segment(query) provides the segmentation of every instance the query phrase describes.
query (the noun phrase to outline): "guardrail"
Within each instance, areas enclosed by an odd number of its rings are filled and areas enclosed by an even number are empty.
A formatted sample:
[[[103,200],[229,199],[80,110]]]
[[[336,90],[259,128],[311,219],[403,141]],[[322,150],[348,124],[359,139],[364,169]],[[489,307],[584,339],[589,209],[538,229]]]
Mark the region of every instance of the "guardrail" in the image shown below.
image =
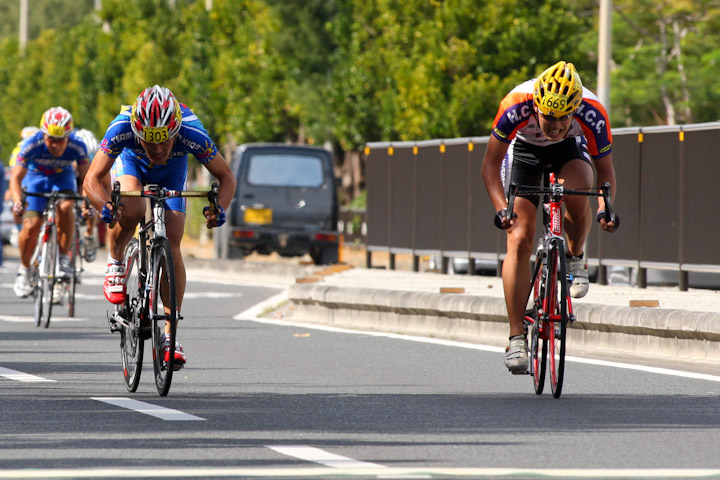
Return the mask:
[[[607,283],[607,266],[637,269],[637,286],[647,286],[647,269],[675,271],[680,290],[688,290],[688,272],[720,273],[720,250],[717,245],[720,234],[720,188],[716,185],[720,175],[720,163],[716,158],[720,150],[720,122],[693,125],[614,129],[613,134],[613,159],[618,181],[618,195],[613,201],[624,225],[614,235],[606,235],[594,222],[586,248],[587,263],[598,267],[598,283]],[[479,172],[489,137],[470,137],[412,142],[369,142],[365,149],[367,164],[367,264],[371,266],[373,251],[389,252],[393,269],[395,254],[406,253],[414,256],[413,269],[418,270],[418,256],[439,255],[445,258],[456,257],[503,261],[505,248],[505,234],[494,227],[492,221],[494,213]]]

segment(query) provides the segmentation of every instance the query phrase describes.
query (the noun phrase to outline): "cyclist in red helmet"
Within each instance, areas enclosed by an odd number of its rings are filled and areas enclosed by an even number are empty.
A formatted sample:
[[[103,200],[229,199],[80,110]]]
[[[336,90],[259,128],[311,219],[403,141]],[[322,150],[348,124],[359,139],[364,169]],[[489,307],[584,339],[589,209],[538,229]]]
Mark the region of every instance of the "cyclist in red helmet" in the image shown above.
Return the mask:
[[[77,166],[77,175],[83,179],[87,171],[89,160],[85,144],[74,132],[73,116],[64,108],[59,106],[48,109],[41,118],[40,130],[23,141],[12,172],[10,183],[14,214],[22,218],[22,227],[18,239],[20,254],[20,264],[14,288],[16,295],[22,298],[27,297],[32,291],[29,276],[29,263],[34,250],[42,223],[42,216],[47,200],[41,197],[26,197],[26,204],[22,203],[22,189],[35,193],[45,193],[54,190],[77,193],[75,165]],[[74,234],[74,201],[66,200],[61,202],[57,211],[60,275],[67,276],[73,274],[68,257]],[[84,216],[92,215],[90,211],[83,211]]]
[[[110,124],[90,167],[84,186],[92,202],[101,212],[101,218],[108,224],[115,213],[119,221],[109,231],[109,253],[103,290],[108,301],[115,304],[122,303],[126,297],[125,281],[126,269],[123,263],[125,247],[134,234],[137,224],[144,215],[145,205],[143,198],[125,198],[117,213],[112,211],[109,192],[103,186],[103,178],[109,171],[113,181],[119,181],[123,191],[141,190],[144,184],[154,184],[174,190],[184,190],[188,167],[188,154],[192,154],[219,182],[218,204],[220,208],[216,215],[205,211],[208,229],[222,225],[225,220],[225,212],[235,192],[236,181],[228,165],[196,115],[186,106],[180,103],[169,89],[156,85],[143,90],[132,107],[124,106],[119,114]],[[174,260],[178,306],[180,311],[186,283],[186,274],[180,246],[185,224],[185,203],[183,198],[168,199],[167,233],[171,246]],[[178,342],[175,352],[175,361],[185,364],[185,356],[182,348]]]

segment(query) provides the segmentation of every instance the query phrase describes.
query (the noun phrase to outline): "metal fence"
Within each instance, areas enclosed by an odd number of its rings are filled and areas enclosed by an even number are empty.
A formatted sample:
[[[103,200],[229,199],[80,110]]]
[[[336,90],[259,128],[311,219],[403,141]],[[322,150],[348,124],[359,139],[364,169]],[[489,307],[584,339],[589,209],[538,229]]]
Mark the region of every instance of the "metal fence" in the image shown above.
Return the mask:
[[[717,185],[720,175],[720,122],[684,126],[617,129],[613,131],[613,158],[618,184],[618,193],[613,202],[623,222],[621,228],[612,235],[602,232],[594,222],[585,251],[589,264],[599,267],[598,281],[605,284],[607,267],[631,267],[638,270],[637,286],[645,287],[647,269],[676,270],[678,285],[685,291],[688,286],[688,272],[720,272],[720,250],[717,245],[720,234],[720,189]],[[380,251],[389,252],[393,269],[395,253],[413,254],[414,270],[418,270],[418,256],[438,255],[446,259],[452,257],[503,261],[505,249],[505,234],[494,227],[492,220],[495,213],[482,181],[480,169],[489,137],[472,137],[417,142],[367,143],[365,150],[367,165],[367,236],[368,266],[371,266],[372,252]]]

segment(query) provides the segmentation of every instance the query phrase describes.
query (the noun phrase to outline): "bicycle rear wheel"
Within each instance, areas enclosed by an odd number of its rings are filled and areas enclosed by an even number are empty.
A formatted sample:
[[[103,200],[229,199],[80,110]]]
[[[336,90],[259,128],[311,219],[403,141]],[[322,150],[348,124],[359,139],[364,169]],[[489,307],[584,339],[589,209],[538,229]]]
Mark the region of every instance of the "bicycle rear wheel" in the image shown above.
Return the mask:
[[[551,386],[553,397],[559,398],[563,388],[566,344],[566,332],[568,320],[568,285],[566,271],[566,260],[563,246],[559,241],[554,246],[550,248],[548,260],[548,274],[546,286],[547,330],[548,357],[550,373]]]
[[[75,317],[75,297],[77,280],[81,266],[79,269],[77,264],[81,263],[78,259],[81,254],[81,241],[79,237],[79,229],[76,228],[72,247],[70,251],[70,265],[72,272],[71,277],[67,280],[68,314],[69,317]]]
[[[153,362],[157,390],[161,396],[165,396],[169,391],[175,364],[174,358],[177,324],[177,304],[174,265],[169,241],[165,238],[158,238],[152,250],[152,285],[150,295],[150,316],[152,328]],[[167,322],[169,326],[169,347],[165,349],[164,335]]]
[[[534,271],[534,278],[530,295],[532,302],[532,308],[526,314],[531,322],[530,327],[530,359],[533,376],[534,390],[536,394],[541,395],[544,389],[547,361],[547,344],[542,337],[541,330],[543,319],[542,311],[543,277],[542,258],[539,252]]]
[[[124,380],[128,391],[133,392],[137,390],[141,375],[144,350],[144,340],[142,332],[142,299],[140,295],[141,279],[139,269],[139,247],[137,239],[132,239],[126,248],[125,257],[125,264],[127,269],[126,284],[127,291],[126,300],[122,307],[122,316],[126,320],[121,329],[121,339],[120,343]]]

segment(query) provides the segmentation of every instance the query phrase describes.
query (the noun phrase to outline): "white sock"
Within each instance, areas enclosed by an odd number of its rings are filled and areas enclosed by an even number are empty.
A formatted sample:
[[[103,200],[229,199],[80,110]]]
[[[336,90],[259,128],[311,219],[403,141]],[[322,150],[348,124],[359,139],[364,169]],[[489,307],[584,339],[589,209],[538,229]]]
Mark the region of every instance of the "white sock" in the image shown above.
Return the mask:
[[[119,260],[114,259],[111,255],[112,254],[108,254],[107,260],[107,264],[122,264],[123,262]]]

